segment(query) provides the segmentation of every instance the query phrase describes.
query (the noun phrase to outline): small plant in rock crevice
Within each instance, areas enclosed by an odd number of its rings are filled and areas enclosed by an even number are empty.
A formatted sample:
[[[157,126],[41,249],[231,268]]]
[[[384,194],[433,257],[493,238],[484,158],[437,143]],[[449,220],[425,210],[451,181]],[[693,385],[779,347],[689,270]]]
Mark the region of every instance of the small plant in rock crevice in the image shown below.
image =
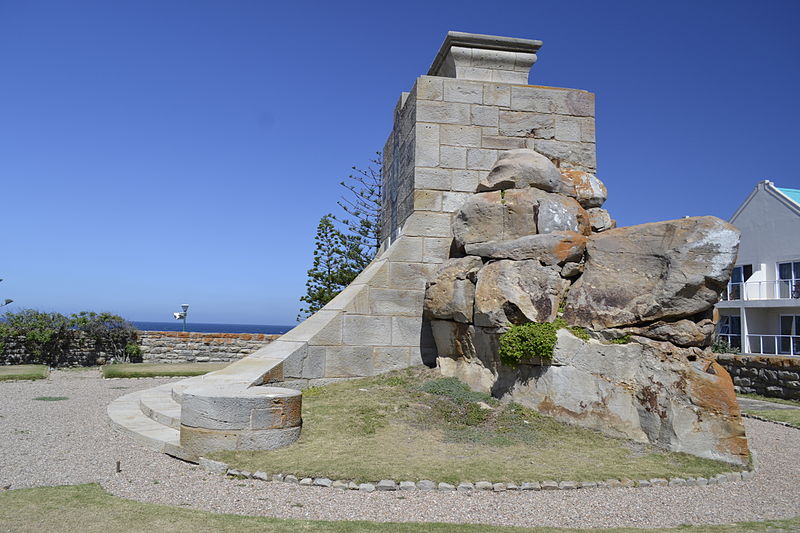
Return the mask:
[[[501,361],[510,366],[516,366],[523,360],[537,357],[546,362],[550,362],[553,357],[553,353],[557,340],[558,323],[542,323],[530,322],[513,326],[500,336],[499,353]]]

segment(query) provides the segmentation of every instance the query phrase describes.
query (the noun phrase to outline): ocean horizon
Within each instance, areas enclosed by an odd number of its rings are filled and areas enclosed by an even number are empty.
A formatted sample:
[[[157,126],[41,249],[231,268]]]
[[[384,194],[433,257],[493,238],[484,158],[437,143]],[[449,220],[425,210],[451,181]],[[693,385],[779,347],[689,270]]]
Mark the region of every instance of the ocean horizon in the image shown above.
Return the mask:
[[[201,323],[186,322],[186,332],[215,333],[249,333],[272,334],[284,334],[295,326],[289,325],[266,325],[242,324]],[[183,331],[183,325],[182,321],[168,322],[130,321],[136,328],[142,331]]]

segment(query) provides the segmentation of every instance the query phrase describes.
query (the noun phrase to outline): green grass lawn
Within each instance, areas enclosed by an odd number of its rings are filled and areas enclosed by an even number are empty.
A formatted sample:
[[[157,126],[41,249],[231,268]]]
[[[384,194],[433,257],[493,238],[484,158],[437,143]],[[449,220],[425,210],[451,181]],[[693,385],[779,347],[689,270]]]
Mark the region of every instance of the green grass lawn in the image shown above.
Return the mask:
[[[330,521],[290,520],[222,514],[168,506],[135,502],[109,495],[97,484],[47,487],[0,492],[0,523],[4,532],[25,533],[55,532],[106,533],[137,533],[145,531],[169,531],[173,533],[284,533],[307,532],[338,533],[373,532],[421,533],[427,532],[482,533],[587,533],[591,531],[603,531],[607,533],[632,533],[646,531],[641,529],[604,529],[600,530],[545,528],[524,528],[461,524],[427,523],[381,523],[362,521]],[[791,519],[741,523],[719,526],[687,526],[657,530],[662,532],[709,533],[782,533],[800,530],[800,517]]]
[[[737,394],[737,397],[739,397],[764,401],[800,407],[800,400],[793,400],[780,398],[768,397],[756,394]]]
[[[174,377],[203,375],[209,372],[221,369],[229,365],[231,363],[181,363],[167,364],[145,363],[123,363],[106,365],[102,367],[102,373],[104,378],[134,378],[157,377]]]
[[[517,404],[502,403],[485,395],[472,392],[452,378],[443,378],[434,370],[415,368],[375,377],[343,382],[303,391],[304,426],[299,442],[281,450],[246,452],[216,452],[211,456],[243,470],[362,481],[428,479],[453,483],[484,480],[517,482],[551,480],[597,481],[612,478],[648,479],[656,477],[710,476],[735,469],[732,465],[680,453],[670,453],[649,446],[606,437],[597,432],[563,424]]]
[[[45,365],[10,365],[8,366],[0,366],[0,381],[9,380],[32,380],[45,379],[49,374],[49,368]]]
[[[780,409],[755,409],[744,411],[748,414],[755,415],[770,420],[787,423],[800,428],[800,410]]]

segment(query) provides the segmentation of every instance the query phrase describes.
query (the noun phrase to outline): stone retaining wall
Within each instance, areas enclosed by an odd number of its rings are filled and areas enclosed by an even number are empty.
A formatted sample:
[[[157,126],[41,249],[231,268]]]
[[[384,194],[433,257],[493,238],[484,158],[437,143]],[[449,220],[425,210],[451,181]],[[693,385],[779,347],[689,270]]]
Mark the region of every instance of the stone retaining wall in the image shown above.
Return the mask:
[[[238,360],[256,351],[279,337],[281,335],[254,334],[244,333],[210,333],[188,332],[144,331],[139,333],[143,362],[154,363],[213,362],[228,362]]]
[[[722,354],[717,357],[717,361],[731,374],[737,392],[744,393],[754,393],[766,396],[788,399],[800,399],[800,357],[792,357]]]

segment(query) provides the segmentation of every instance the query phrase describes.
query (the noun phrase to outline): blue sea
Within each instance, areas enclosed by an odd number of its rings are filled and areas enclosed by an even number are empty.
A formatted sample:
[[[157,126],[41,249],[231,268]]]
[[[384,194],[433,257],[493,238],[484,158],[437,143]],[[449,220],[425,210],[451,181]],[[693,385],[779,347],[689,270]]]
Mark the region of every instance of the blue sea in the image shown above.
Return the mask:
[[[295,326],[267,325],[241,324],[229,324],[199,323],[187,322],[186,326],[186,330],[192,332],[215,333],[250,333],[273,334],[284,334]],[[182,321],[168,322],[156,322],[130,321],[136,328],[143,331],[182,331],[183,325]]]

